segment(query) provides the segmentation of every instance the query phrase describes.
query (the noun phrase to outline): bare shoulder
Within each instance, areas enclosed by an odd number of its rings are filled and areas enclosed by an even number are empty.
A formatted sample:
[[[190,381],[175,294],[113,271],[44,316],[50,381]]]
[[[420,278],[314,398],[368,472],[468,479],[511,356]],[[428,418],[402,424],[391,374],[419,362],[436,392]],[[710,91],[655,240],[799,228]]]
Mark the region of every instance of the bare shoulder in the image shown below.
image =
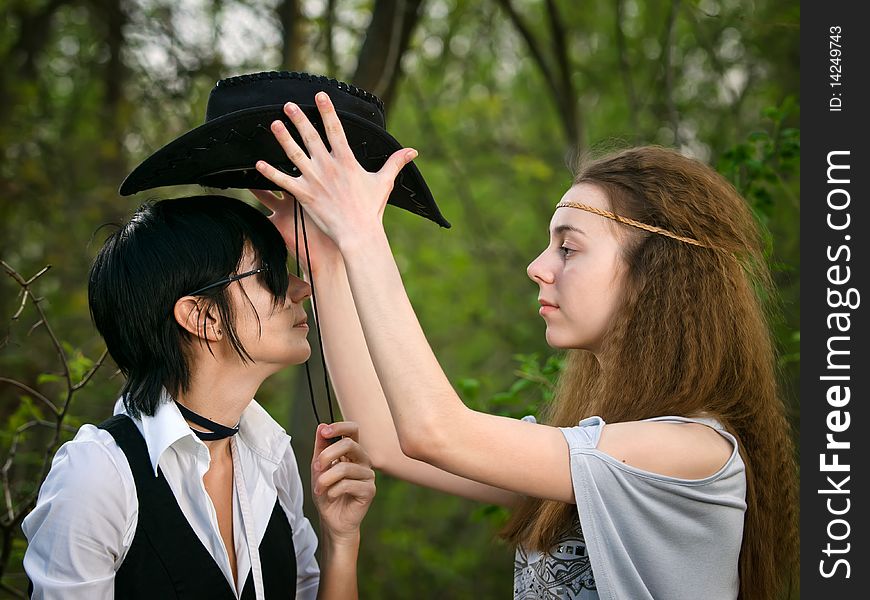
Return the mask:
[[[724,466],[732,454],[733,448],[731,442],[710,427],[699,423],[688,423],[635,421],[604,425],[598,446],[599,450],[630,466],[666,476],[684,479],[701,479],[711,476]]]

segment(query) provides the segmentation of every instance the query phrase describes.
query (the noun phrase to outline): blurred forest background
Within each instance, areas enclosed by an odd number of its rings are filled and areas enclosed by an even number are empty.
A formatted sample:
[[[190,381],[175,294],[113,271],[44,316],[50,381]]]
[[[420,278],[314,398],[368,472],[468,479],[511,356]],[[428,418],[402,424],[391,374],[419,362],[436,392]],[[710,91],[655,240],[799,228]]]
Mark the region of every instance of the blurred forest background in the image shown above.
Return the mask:
[[[404,144],[420,150],[417,161],[452,229],[446,231],[403,211],[389,209],[384,218],[412,301],[443,367],[469,405],[508,415],[534,414],[548,397],[562,360],[545,345],[534,285],[525,276],[525,267],[545,245],[552,208],[571,181],[570,157],[636,143],[655,143],[678,148],[715,166],[742,191],[768,232],[769,255],[781,296],[782,316],[773,324],[781,353],[783,390],[796,428],[798,424],[799,312],[799,4],[780,0],[187,0],[0,0],[0,260],[0,463],[0,596],[24,597],[22,518],[31,507],[51,454],[84,422],[99,422],[109,415],[121,383],[90,321],[86,295],[86,269],[107,232],[98,226],[126,218],[142,200],[201,191],[173,188],[121,199],[116,189],[127,172],[150,152],[203,121],[208,93],[217,79],[252,71],[286,69],[327,74],[366,88],[386,100],[389,130]],[[379,476],[379,493],[365,523],[360,565],[361,596],[368,598],[502,598],[511,594],[513,550],[494,538],[505,513]],[[268,380],[257,397],[292,435],[301,466],[306,469],[315,425],[302,368],[292,368]]]

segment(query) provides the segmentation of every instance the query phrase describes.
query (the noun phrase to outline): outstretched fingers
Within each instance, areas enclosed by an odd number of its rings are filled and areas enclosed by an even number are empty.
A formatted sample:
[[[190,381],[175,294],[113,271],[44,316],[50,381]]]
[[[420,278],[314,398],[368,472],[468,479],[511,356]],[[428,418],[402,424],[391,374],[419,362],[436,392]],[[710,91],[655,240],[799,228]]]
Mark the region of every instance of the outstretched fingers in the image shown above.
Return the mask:
[[[283,122],[279,120],[274,120],[271,125],[270,128],[274,136],[284,151],[289,160],[303,173],[310,168],[311,160],[302,147],[296,142]]]
[[[309,155],[312,159],[327,156],[328,152],[320,135],[310,121],[305,113],[295,104],[291,102],[287,102],[284,106],[284,111],[298,131],[308,151]],[[300,170],[304,171],[300,166]]]
[[[349,146],[343,127],[336,112],[331,100],[326,92],[318,92],[315,97],[316,103],[323,122],[325,131],[334,156],[344,159],[349,158],[353,158],[353,153]]]

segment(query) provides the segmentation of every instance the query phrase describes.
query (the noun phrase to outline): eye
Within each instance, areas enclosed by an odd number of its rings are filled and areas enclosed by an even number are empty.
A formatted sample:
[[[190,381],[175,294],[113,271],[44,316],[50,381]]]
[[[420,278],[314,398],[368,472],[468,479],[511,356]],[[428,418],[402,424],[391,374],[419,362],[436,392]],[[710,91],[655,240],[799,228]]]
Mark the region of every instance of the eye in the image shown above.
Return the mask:
[[[566,258],[572,255],[576,250],[572,248],[567,247],[563,245],[559,249],[560,253]]]

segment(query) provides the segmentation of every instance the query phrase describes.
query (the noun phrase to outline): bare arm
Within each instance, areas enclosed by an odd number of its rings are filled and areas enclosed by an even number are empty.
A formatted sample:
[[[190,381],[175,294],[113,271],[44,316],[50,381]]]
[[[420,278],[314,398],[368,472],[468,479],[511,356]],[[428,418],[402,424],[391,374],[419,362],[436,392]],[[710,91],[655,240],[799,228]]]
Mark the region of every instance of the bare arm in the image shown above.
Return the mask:
[[[368,173],[356,162],[331,103],[319,103],[332,150],[328,152],[317,132],[298,107],[288,106],[288,114],[304,139],[310,158],[294,141],[280,120],[273,123],[272,131],[303,175],[295,180],[260,161],[259,171],[294,195],[322,232],[331,238],[342,253],[353,300],[364,332],[355,357],[366,355],[362,346],[367,345],[377,377],[351,370],[354,365],[337,363],[331,350],[331,372],[348,380],[339,384],[344,407],[359,403],[356,394],[380,402],[376,384],[379,380],[390,409],[372,421],[373,430],[388,440],[385,453],[396,455],[396,444],[405,455],[462,478],[518,494],[573,501],[566,442],[558,429],[471,411],[461,402],[434,357],[409,302],[380,221],[388,194],[400,169],[414,156],[402,150],[392,156],[380,173]],[[341,317],[336,313],[353,314],[346,303],[343,311],[324,310],[321,317],[324,323]],[[393,441],[392,432],[385,424],[387,415],[392,417],[399,444]],[[326,277],[320,277],[320,296],[327,299]],[[358,413],[347,417],[358,419],[365,429],[368,425]],[[364,395],[353,388],[367,381]],[[340,341],[342,332],[328,334]],[[361,404],[362,413],[372,404]]]
[[[402,452],[393,419],[368,351],[343,264],[338,264],[317,274],[318,309],[326,359],[330,374],[344,417],[360,424],[361,443],[367,450],[375,467],[397,478],[452,494],[488,503],[511,506],[519,497],[515,494],[457,476],[407,456]]]
[[[511,507],[519,498],[516,494],[451,474],[424,462],[410,458],[402,452],[390,410],[370,357],[339,250],[329,238],[322,233],[316,225],[309,222],[306,227],[312,269],[317,289],[317,306],[327,365],[343,416],[359,424],[361,445],[366,448],[374,467],[390,475],[413,483],[474,500]],[[252,190],[255,196],[274,213],[269,217],[281,233],[291,251],[295,249],[293,198],[281,198],[269,192]]]
[[[574,503],[566,442],[558,428],[489,415],[468,409],[455,393],[432,352],[409,301],[380,219],[398,172],[417,155],[415,150],[397,150],[378,173],[369,173],[358,164],[349,147],[334,109],[324,94],[318,94],[318,103],[333,152],[327,151],[315,129],[298,107],[289,104],[287,113],[305,141],[310,157],[299,147],[281,122],[276,121],[271,129],[293,163],[299,168],[303,175],[295,179],[260,161],[256,166],[262,174],[291,192],[340,250],[367,347],[387,401],[401,449],[406,455],[458,476],[518,494]],[[698,467],[691,436],[677,435],[673,443],[662,446],[665,431],[660,423],[639,423],[646,435],[642,437],[612,435],[606,451],[617,458],[657,456],[650,466],[679,477],[685,466]]]
[[[374,238],[370,236],[360,245],[348,245],[344,253],[350,286],[353,290],[368,347],[389,405],[397,436],[393,443],[409,456],[456,475],[519,494],[556,499],[567,502],[574,502],[566,443],[559,429],[473,411],[463,404],[441,369],[426,340],[403,286],[385,236]]]

